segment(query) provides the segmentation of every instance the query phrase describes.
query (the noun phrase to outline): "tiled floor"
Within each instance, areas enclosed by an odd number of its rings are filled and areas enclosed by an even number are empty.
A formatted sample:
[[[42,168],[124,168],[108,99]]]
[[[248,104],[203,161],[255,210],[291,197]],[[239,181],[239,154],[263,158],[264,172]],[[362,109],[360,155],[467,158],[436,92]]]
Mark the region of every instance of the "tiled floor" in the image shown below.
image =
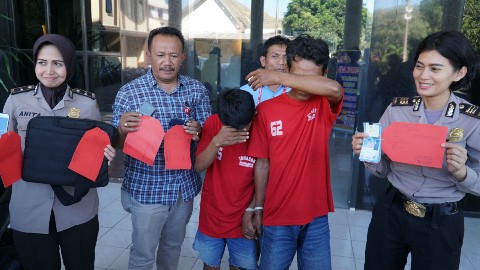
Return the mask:
[[[96,269],[109,269],[120,270],[127,269],[129,248],[131,244],[131,223],[129,214],[122,209],[120,201],[120,183],[111,183],[106,187],[99,189],[100,201],[100,230],[96,250],[96,259],[95,263]],[[345,209],[336,209],[336,212],[329,215],[331,235],[331,246],[333,269],[338,270],[358,270],[363,269],[365,242],[367,233],[367,229],[372,214],[368,211],[352,211]],[[480,270],[480,219],[465,218],[465,233],[460,270]],[[199,196],[196,197],[192,218],[187,226],[187,235],[182,247],[179,269],[202,269],[203,262],[197,258],[197,252],[191,248],[198,224],[199,206]],[[222,264],[222,269],[228,269],[227,253]],[[289,269],[297,269],[295,261]],[[405,269],[411,269],[408,265]]]

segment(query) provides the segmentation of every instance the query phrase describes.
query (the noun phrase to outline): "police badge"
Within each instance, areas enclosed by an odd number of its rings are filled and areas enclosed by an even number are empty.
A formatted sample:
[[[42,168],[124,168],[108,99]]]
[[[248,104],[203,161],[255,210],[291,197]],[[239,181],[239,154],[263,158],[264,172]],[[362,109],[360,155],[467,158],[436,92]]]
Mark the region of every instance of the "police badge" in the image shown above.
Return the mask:
[[[448,136],[448,140],[451,142],[457,142],[461,141],[463,137],[463,132],[465,131],[461,128],[453,128],[450,132]]]
[[[71,108],[67,116],[71,118],[80,118],[80,109],[75,108]]]

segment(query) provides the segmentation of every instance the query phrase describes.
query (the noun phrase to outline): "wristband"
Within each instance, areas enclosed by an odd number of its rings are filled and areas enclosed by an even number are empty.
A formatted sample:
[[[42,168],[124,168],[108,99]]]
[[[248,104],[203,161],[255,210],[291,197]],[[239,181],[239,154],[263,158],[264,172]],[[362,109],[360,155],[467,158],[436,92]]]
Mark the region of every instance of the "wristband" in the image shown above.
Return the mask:
[[[246,207],[245,212],[253,212],[256,210],[253,208],[247,208]]]
[[[265,208],[263,207],[256,207],[255,206],[254,211],[258,210],[262,210]]]

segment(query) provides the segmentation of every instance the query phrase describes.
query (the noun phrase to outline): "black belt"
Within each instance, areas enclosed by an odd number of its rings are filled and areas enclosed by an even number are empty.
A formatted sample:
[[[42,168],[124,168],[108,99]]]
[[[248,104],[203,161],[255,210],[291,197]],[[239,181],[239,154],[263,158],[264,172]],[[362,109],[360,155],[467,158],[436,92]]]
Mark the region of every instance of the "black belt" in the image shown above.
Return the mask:
[[[438,214],[443,215],[452,215],[459,212],[458,202],[448,202],[436,204],[431,204],[423,203],[421,204],[410,199],[403,194],[397,190],[395,196],[395,201],[400,202],[405,211],[414,216],[420,217],[429,216],[434,216],[434,211],[438,211]]]

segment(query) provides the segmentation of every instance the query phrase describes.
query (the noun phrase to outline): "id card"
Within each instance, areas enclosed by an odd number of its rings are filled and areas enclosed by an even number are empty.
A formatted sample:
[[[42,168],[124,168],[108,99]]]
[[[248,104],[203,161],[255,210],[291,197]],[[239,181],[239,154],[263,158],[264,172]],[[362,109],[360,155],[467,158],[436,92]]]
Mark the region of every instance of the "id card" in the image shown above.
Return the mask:
[[[360,153],[359,160],[369,162],[376,163],[380,162],[381,156],[381,132],[382,132],[380,123],[368,123],[364,122],[364,132],[368,133],[369,137],[364,138],[361,151]]]

